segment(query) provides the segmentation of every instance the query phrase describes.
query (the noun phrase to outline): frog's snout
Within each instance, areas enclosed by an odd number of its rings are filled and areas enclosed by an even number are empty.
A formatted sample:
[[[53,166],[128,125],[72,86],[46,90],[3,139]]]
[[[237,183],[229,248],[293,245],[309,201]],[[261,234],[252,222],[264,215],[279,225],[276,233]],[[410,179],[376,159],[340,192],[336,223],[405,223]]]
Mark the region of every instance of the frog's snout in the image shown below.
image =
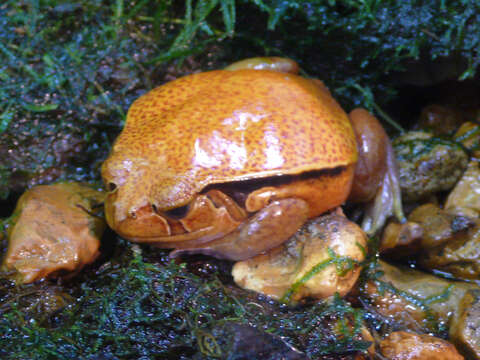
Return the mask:
[[[140,207],[132,206],[124,208],[120,207],[123,202],[119,198],[118,193],[114,191],[108,194],[105,203],[105,212],[108,225],[113,229],[121,236],[125,238],[135,240],[140,233],[144,238],[153,237],[167,237],[171,235],[171,227],[165,218],[159,215],[155,210],[155,206],[151,204],[146,204]]]

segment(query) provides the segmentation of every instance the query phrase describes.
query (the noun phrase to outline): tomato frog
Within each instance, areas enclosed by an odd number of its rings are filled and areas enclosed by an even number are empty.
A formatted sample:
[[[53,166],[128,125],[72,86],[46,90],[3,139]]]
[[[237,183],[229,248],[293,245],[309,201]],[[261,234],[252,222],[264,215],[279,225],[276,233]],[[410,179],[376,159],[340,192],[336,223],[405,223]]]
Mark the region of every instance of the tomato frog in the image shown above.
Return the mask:
[[[368,231],[375,231],[392,211],[392,204],[399,204],[399,195],[393,158],[388,138],[375,118],[362,109],[351,114],[353,124],[322,82],[297,75],[298,66],[293,60],[278,58],[254,58],[235,63],[225,69],[188,75],[156,88],[137,99],[129,109],[125,125],[102,167],[102,176],[108,191],[105,208],[107,222],[119,235],[130,240],[176,250],[173,254],[202,253],[233,260],[243,260],[278,246],[295,233],[307,220],[343,204],[350,195],[355,172],[359,180],[350,197],[354,200],[372,200],[372,216],[365,223]],[[372,155],[369,148],[377,152]]]

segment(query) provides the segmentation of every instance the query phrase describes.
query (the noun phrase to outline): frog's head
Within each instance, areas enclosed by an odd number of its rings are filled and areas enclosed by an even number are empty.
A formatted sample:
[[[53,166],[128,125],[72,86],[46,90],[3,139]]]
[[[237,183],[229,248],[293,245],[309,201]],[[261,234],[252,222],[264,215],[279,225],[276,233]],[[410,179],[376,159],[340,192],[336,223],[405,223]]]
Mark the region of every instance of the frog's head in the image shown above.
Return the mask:
[[[275,192],[269,184],[261,183],[262,179],[280,179],[287,176],[291,188],[295,189],[294,176],[306,173],[354,166],[357,154],[354,135],[347,116],[325,88],[317,82],[294,75],[267,70],[242,69],[234,71],[220,70],[186,76],[157,88],[139,98],[129,110],[125,127],[113,146],[112,152],[102,166],[102,176],[109,192],[105,208],[108,224],[122,236],[135,241],[156,243],[161,246],[176,247],[176,243],[198,241],[204,242],[224,236],[269,203],[249,186],[255,182],[256,190],[267,185],[271,194]],[[352,182],[343,176],[337,187],[349,187]],[[346,198],[342,194],[332,206],[339,206]],[[302,195],[308,203],[310,195]],[[309,216],[318,211],[310,210]]]

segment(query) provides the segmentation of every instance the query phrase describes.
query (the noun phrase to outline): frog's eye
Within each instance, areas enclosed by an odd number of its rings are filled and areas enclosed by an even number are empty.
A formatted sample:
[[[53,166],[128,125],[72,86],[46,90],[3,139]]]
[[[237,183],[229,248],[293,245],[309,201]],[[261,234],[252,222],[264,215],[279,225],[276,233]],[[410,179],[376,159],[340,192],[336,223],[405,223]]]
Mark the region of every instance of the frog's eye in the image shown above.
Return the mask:
[[[112,192],[116,190],[117,189],[117,185],[115,183],[111,182],[110,181],[107,185],[107,190],[108,192]]]
[[[189,205],[188,204],[186,205],[179,207],[166,211],[164,211],[164,215],[170,218],[178,220],[181,219],[187,215],[189,209]]]

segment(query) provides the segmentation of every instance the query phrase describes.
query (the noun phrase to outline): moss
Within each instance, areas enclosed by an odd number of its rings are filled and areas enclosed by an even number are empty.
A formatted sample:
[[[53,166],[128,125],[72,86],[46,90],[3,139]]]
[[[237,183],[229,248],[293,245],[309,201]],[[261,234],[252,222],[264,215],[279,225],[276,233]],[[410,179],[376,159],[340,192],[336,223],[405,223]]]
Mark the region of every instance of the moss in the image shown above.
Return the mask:
[[[442,146],[446,147],[450,151],[465,151],[460,142],[453,141],[449,138],[433,137],[434,136],[427,138],[419,138],[409,139],[405,141],[399,141],[395,142],[394,146],[397,153],[398,154],[397,159],[403,161],[413,161],[432,152],[436,146]]]
[[[329,257],[323,261],[317,264],[313,267],[291,286],[282,297],[279,302],[286,303],[290,303],[293,295],[307,282],[313,277],[330,266],[335,265],[337,276],[344,276],[347,272],[351,271],[354,267],[360,265],[359,262],[347,256],[340,256],[335,253],[330,247],[327,250]],[[357,243],[357,244],[362,251],[366,251],[361,245]]]
[[[231,40],[222,42],[236,58],[260,54],[287,56],[296,59],[307,74],[321,77],[347,106],[363,104],[367,100],[355,85],[372,90],[380,105],[391,99],[398,81],[390,75],[396,72],[408,70],[422,64],[445,64],[442,73],[448,73],[449,78],[467,79],[475,76],[480,60],[476,51],[479,44],[478,38],[480,6],[477,2],[460,0],[447,2],[410,0],[400,2],[391,0],[345,1],[333,1],[264,0],[260,1],[242,1],[237,3],[236,17]],[[232,26],[227,20],[223,21],[224,28],[218,25],[218,17],[213,16],[227,1],[213,1],[207,1],[215,6],[208,17],[202,13],[202,19],[216,27],[212,35],[198,27],[197,32],[209,39],[213,36],[224,38]],[[177,38],[185,41],[175,43],[175,48],[192,44],[191,40],[181,35]],[[188,32],[192,27],[188,21],[183,31]],[[423,77],[425,73],[412,75],[416,78]],[[457,65],[454,72],[450,63]]]
[[[145,66],[145,62],[159,49],[173,41],[173,34],[156,34],[152,24],[142,20],[130,21],[131,17],[144,15],[147,11],[128,7],[120,9],[121,1],[109,5],[101,1],[81,1],[74,4],[62,1],[32,1],[6,1],[0,7],[0,33],[3,40],[0,46],[0,71],[2,79],[0,96],[0,151],[10,156],[0,158],[0,195],[5,199],[10,191],[20,192],[26,187],[39,183],[47,183],[57,179],[98,180],[100,163],[105,158],[114,139],[120,130],[128,107],[136,98],[159,82],[166,69],[157,65]],[[162,17],[174,16],[176,9],[159,9]],[[156,3],[152,1],[147,4],[150,8]]]
[[[0,100],[0,152],[10,154],[0,160],[0,178],[0,195],[5,199],[10,191],[21,192],[25,187],[58,179],[98,180],[100,165],[124,122],[126,111],[134,99],[154,86],[187,72],[217,68],[240,58],[259,55],[277,55],[290,57],[300,62],[305,74],[322,78],[346,107],[363,104],[388,119],[379,109],[392,97],[399,82],[387,74],[405,70],[413,63],[427,63],[449,58],[459,63],[461,72],[449,75],[462,79],[474,77],[480,59],[477,55],[480,6],[477,2],[460,0],[447,2],[410,0],[401,2],[389,0],[347,1],[281,1],[275,0],[251,1],[214,0],[181,2],[144,0],[86,1],[32,0],[18,1],[8,0],[0,5],[0,33],[4,41],[0,44]]]
[[[337,297],[328,302],[298,307],[293,309],[229,285],[228,271],[221,271],[222,263],[206,261],[218,270],[202,277],[192,273],[185,264],[178,265],[168,260],[163,251],[152,252],[145,257],[141,248],[122,243],[117,245],[114,259],[65,287],[54,297],[45,297],[45,292],[55,288],[55,284],[36,284],[14,289],[6,283],[0,289],[2,300],[0,327],[0,356],[7,359],[29,358],[38,359],[59,358],[106,358],[113,353],[115,358],[156,357],[176,359],[215,356],[225,357],[231,345],[224,341],[224,324],[253,324],[257,329],[280,337],[310,356],[317,356],[330,353],[347,353],[365,349],[369,344],[358,337],[364,313],[352,308],[348,302]],[[51,301],[54,305],[37,308],[31,305],[40,298],[46,303]],[[197,265],[206,260],[197,257]]]
[[[128,107],[137,97],[157,85],[190,72],[218,68],[241,58],[260,55],[290,56],[300,63],[304,74],[322,78],[346,108],[363,104],[379,113],[395,92],[398,82],[392,74],[409,69],[412,64],[437,62],[443,58],[460,62],[460,70],[449,75],[461,79],[474,77],[479,63],[480,3],[466,0],[444,1],[394,0],[338,1],[246,0],[166,1],[144,0],[83,0],[72,2],[60,0],[6,0],[0,6],[0,152],[8,155],[0,158],[0,198],[11,198],[33,184],[62,179],[99,181],[99,167],[123,124]],[[16,288],[7,280],[0,278],[0,357],[13,359],[158,357],[174,359],[215,356],[227,351],[222,338],[222,324],[229,322],[249,323],[264,332],[281,336],[313,358],[332,352],[347,352],[365,348],[367,344],[355,339],[361,319],[373,315],[358,310],[342,299],[292,309],[233,287],[227,270],[219,263],[201,260],[200,271],[165,261],[165,253],[149,249],[148,256],[123,243],[104,241],[104,257],[80,277],[59,285],[47,282]],[[40,306],[37,300],[48,293],[49,307]],[[3,252],[6,245],[3,238],[0,243]]]

